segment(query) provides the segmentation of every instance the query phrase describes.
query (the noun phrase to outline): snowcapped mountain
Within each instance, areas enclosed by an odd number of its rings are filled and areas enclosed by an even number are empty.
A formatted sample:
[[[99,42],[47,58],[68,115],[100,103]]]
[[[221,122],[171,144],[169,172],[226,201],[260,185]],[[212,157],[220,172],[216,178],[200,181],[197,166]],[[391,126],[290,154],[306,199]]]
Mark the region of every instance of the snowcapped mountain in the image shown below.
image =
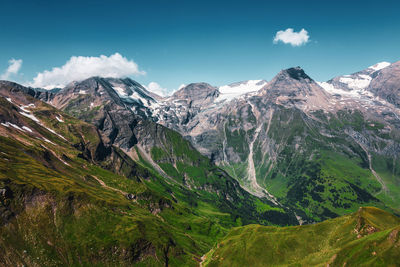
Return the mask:
[[[396,182],[400,174],[396,166],[400,166],[400,121],[399,96],[400,62],[391,64],[379,63],[355,74],[336,77],[326,82],[316,82],[299,67],[282,70],[271,81],[251,80],[218,87],[205,83],[193,83],[183,87],[170,96],[163,98],[152,93],[139,84],[129,79],[107,79],[95,77],[79,82],[72,83],[58,92],[43,96],[48,102],[70,114],[92,123],[99,128],[108,144],[116,145],[133,158],[139,152],[131,151],[134,146],[149,159],[153,158],[152,146],[165,146],[165,137],[157,136],[165,130],[159,124],[180,133],[200,152],[222,168],[238,181],[243,189],[258,197],[266,197],[273,205],[287,207],[296,212],[299,221],[317,221],[343,214],[343,210],[370,203],[377,206],[388,197],[399,203],[397,191],[388,185]],[[345,190],[349,195],[345,197],[341,194],[334,198],[328,198],[324,191],[337,192]],[[165,170],[153,162],[155,168],[165,177]],[[337,166],[337,161],[346,162],[347,166]]]
[[[84,110],[89,113],[92,112],[108,103],[116,109],[123,109],[127,108],[133,111],[134,113],[144,117],[151,117],[151,111],[161,97],[147,90],[140,84],[128,78],[123,79],[94,77],[77,82],[72,82],[64,88],[56,93],[48,97],[47,101],[57,107],[68,110],[72,112],[79,112],[80,110]]]
[[[324,83],[316,82],[299,67],[283,70],[268,82],[263,81],[242,83],[217,88],[207,84],[194,84],[182,89],[169,98],[162,101],[155,113],[159,123],[181,133],[202,153],[224,168],[241,183],[242,187],[256,196],[264,196],[277,203],[291,206],[287,199],[297,199],[301,195],[301,205],[314,209],[309,197],[317,199],[323,195],[314,196],[309,187],[298,183],[308,183],[315,179],[320,179],[325,190],[340,190],[323,174],[328,172],[329,160],[327,155],[332,153],[339,158],[346,157],[357,158],[363,162],[363,167],[372,173],[374,183],[389,195],[396,194],[389,191],[386,183],[375,170],[376,158],[397,159],[400,151],[398,139],[400,135],[400,111],[392,102],[396,101],[396,80],[400,75],[398,68],[399,63],[379,63],[364,70],[351,75],[340,76]],[[339,204],[334,200],[326,200],[328,204],[322,210],[317,217],[339,212]],[[313,178],[305,178],[304,162],[317,165],[323,163],[323,167],[317,167],[319,173]],[[349,182],[346,188],[356,196],[360,193],[342,172],[339,177]],[[303,209],[296,210],[301,218],[306,217]],[[361,186],[359,189],[373,195],[370,190]],[[283,193],[280,188],[288,188]],[[242,92],[237,94],[236,89]]]
[[[216,103],[225,101],[227,102],[244,95],[248,93],[260,91],[259,90],[268,83],[264,80],[247,80],[249,81],[245,81],[234,83],[228,85],[220,86],[218,89],[220,93],[218,98],[214,100]]]
[[[396,62],[388,66],[381,69],[373,79],[369,85],[368,90],[374,94],[377,98],[383,99],[389,103],[392,104],[398,108],[400,108],[400,62]]]
[[[361,110],[369,114],[373,114],[376,116],[384,117],[386,121],[392,121],[399,118],[400,96],[400,62],[396,62],[392,64],[387,62],[381,62],[367,68],[367,69],[348,75],[344,75],[336,77],[326,82],[319,82],[317,83],[331,95],[329,110],[331,111],[334,109],[339,110],[348,107]]]
[[[331,94],[336,94],[351,97],[368,98],[372,97],[372,95],[368,88],[372,80],[377,76],[378,76],[382,69],[389,67],[392,63],[384,62],[380,62],[361,71],[348,75],[344,75],[336,77],[326,82],[319,82],[319,85]]]

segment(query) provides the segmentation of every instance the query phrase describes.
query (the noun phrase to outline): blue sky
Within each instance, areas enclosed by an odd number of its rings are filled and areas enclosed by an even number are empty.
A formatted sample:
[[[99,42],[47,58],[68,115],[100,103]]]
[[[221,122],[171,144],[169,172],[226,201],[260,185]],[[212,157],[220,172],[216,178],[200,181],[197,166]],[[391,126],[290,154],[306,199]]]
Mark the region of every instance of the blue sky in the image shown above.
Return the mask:
[[[180,84],[204,81],[217,86],[247,79],[270,79],[282,69],[300,65],[314,79],[323,81],[338,75],[354,72],[381,61],[400,61],[400,1],[321,1],[205,1],[84,1],[19,1],[1,0],[0,5],[0,73],[6,71],[10,59],[22,59],[22,65],[17,73],[12,73],[6,78],[27,84],[32,82],[34,77],[46,70],[63,66],[72,56],[97,57],[101,55],[110,56],[117,52],[128,61],[134,61],[138,66],[138,70],[147,73],[129,76],[144,84],[155,82],[170,90],[176,89]],[[301,46],[272,42],[277,31],[293,28],[296,33],[305,28],[310,40]]]

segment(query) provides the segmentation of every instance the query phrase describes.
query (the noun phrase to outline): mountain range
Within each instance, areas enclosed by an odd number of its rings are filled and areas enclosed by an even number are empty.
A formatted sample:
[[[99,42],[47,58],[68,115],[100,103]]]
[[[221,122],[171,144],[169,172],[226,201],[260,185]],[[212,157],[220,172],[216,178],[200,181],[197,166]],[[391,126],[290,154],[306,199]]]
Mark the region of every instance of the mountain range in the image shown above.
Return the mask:
[[[395,264],[397,256],[400,201],[400,62],[390,63],[382,62],[354,74],[339,76],[325,82],[316,82],[299,67],[282,70],[271,81],[251,80],[218,87],[203,82],[186,85],[168,97],[157,96],[132,79],[92,77],[82,81],[75,81],[60,89],[48,90],[26,87],[9,81],[0,81],[0,200],[0,262],[6,265],[44,266],[75,265],[203,266],[288,265],[297,263],[301,266],[357,264]],[[330,244],[318,249],[312,242],[289,255],[291,246],[301,247],[312,238],[312,232],[317,233],[314,242],[319,245]],[[266,248],[271,255],[259,257]],[[372,249],[367,255],[361,248]],[[277,241],[280,247],[269,247]]]

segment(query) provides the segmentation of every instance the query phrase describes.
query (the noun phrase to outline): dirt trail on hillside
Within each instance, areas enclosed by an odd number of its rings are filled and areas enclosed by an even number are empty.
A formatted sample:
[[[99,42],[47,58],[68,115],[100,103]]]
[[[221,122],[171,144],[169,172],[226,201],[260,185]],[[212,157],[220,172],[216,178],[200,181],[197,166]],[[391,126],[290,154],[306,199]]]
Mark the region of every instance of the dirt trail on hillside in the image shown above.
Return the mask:
[[[97,177],[96,176],[92,176],[101,186],[107,189],[118,192],[124,195],[125,196],[129,195],[128,194],[128,193],[116,188],[112,187],[109,186],[105,184],[106,183]]]

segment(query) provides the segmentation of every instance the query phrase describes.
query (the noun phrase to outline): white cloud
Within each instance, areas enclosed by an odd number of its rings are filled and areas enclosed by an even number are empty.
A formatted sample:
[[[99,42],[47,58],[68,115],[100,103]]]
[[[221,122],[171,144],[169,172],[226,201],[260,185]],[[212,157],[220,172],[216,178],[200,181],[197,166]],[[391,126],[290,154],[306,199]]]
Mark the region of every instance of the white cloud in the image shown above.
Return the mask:
[[[178,89],[179,90],[185,87],[186,85],[185,84],[181,84]]]
[[[185,84],[181,84],[178,89],[170,90],[166,88],[163,88],[162,86],[155,82],[151,82],[146,86],[144,86],[146,89],[160,96],[165,97],[172,95],[173,93],[182,88],[186,86]]]
[[[168,89],[161,87],[158,83],[154,82],[150,82],[146,88],[150,91],[160,96],[164,97],[170,94],[170,91],[169,93]]]
[[[273,41],[275,44],[279,42],[280,41],[286,44],[290,44],[293,46],[300,46],[307,43],[309,40],[309,36],[308,32],[304,29],[303,29],[299,32],[294,32],[292,28],[289,28],[284,31],[278,31],[275,36]]]
[[[1,75],[0,74],[0,79],[7,80],[12,75],[14,75],[18,73],[22,65],[22,59],[11,59],[8,61],[9,65],[6,71]]]
[[[138,66],[134,61],[130,60],[118,53],[116,53],[110,56],[101,55],[97,57],[72,56],[62,67],[55,67],[51,70],[45,70],[44,72],[38,73],[30,85],[34,87],[42,87],[48,89],[56,87],[62,87],[69,83],[69,82],[82,80],[94,76],[118,78],[134,75],[144,75],[145,71],[140,71]]]

